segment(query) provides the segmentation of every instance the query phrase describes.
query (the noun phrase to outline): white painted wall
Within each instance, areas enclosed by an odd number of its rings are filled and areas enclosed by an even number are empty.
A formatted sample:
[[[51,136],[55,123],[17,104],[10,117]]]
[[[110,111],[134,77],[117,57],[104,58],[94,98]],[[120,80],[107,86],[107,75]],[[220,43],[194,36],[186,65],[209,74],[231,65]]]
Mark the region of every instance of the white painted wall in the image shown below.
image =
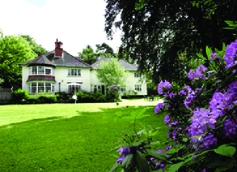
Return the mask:
[[[134,92],[135,88],[135,85],[141,85],[142,90],[138,92],[137,91],[137,95],[147,95],[147,85],[145,81],[141,82],[141,78],[134,77],[134,75],[135,71],[128,71],[128,73],[126,79],[126,91],[132,90],[130,91],[133,92]],[[103,85],[98,79],[96,76],[96,72],[95,70],[91,70],[91,84],[94,85]],[[93,92],[93,88],[92,86],[92,90]],[[121,95],[123,95],[122,92]]]
[[[55,87],[55,92],[59,92],[59,82],[60,84],[60,91],[64,92],[62,91],[68,92],[68,87],[67,83],[70,82],[82,82],[82,86],[81,84],[82,89],[89,92],[93,92],[94,88],[94,85],[103,85],[98,79],[96,76],[96,71],[88,68],[81,68],[81,76],[68,76],[68,67],[57,67],[54,69],[55,79],[56,80]],[[140,78],[134,77],[134,75],[135,71],[128,71],[128,73],[126,81],[126,91],[130,91],[128,90],[134,91],[135,89],[135,85],[141,85],[142,89],[142,90],[137,92],[137,95],[147,95],[147,86],[145,81],[141,82]],[[23,66],[22,69],[22,89],[24,90],[28,90],[29,92],[29,87],[27,81],[29,74],[29,69],[27,66]]]
[[[82,82],[82,83],[81,87],[83,88],[81,89],[89,92],[90,90],[90,84],[91,86],[90,79],[90,69],[88,68],[80,68],[81,70],[81,76],[68,76],[68,68],[64,67],[56,67],[55,72],[55,78],[56,82],[55,87],[55,92],[58,92],[59,90],[59,82],[61,86],[61,87],[60,91],[64,92],[62,91],[68,92],[68,82]],[[76,67],[71,67],[74,68]]]
[[[26,82],[28,78],[29,74],[29,68],[26,66],[22,66],[22,90],[26,90],[29,91],[29,87],[27,82]]]
[[[134,71],[128,71],[126,82],[126,91],[130,91],[128,90],[134,91],[135,89],[135,85],[141,85],[141,89],[143,90],[137,92],[137,95],[147,95],[147,85],[145,81],[142,81],[140,77],[134,77],[134,73],[137,73]]]

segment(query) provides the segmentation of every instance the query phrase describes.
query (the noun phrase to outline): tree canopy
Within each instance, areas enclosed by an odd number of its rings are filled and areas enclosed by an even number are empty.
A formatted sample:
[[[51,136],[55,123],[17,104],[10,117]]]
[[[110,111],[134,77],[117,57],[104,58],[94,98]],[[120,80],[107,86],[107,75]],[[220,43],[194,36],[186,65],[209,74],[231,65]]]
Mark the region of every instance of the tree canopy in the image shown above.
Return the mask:
[[[118,59],[112,58],[106,61],[101,61],[100,66],[100,70],[99,68],[96,72],[96,74],[101,83],[105,84],[106,86],[119,85],[124,85],[126,80],[126,72],[124,68],[122,67],[118,61]]]
[[[48,51],[39,44],[37,44],[35,40],[33,39],[35,38],[33,38],[28,35],[21,35],[21,37],[25,39],[29,44],[31,47],[31,48],[34,52],[36,54],[39,56],[47,53]]]
[[[32,49],[32,48],[29,44],[24,38],[16,36],[10,35],[8,36],[4,36],[0,37],[0,77],[2,81],[2,83],[1,83],[3,87],[8,87],[21,88],[21,81],[22,77],[21,68],[20,64],[24,62],[34,58],[37,56]]]
[[[80,52],[78,53],[82,60],[88,63],[89,64],[93,64],[98,58],[98,57],[102,56],[100,57],[115,57],[115,54],[113,50],[108,44],[104,43],[100,44],[96,44],[96,48],[97,47],[95,51],[94,50],[90,45],[87,45],[86,48],[83,49],[82,52]]]
[[[183,63],[186,58],[194,58],[197,52],[204,54],[206,53],[206,46],[213,47],[221,49],[222,43],[226,43],[235,39],[229,30],[222,29],[227,26],[224,20],[236,20],[237,16],[237,3],[232,0],[220,1],[222,0],[209,0],[205,1],[201,0],[175,0],[145,0],[141,1],[135,0],[106,0],[105,29],[107,33],[108,38],[112,39],[115,27],[123,30],[122,43],[119,50],[119,55],[126,54],[127,60],[132,59],[139,65],[140,71],[153,70],[153,79],[157,82],[161,79],[166,79],[174,81],[180,81],[185,73]],[[119,15],[121,19],[117,19]]]

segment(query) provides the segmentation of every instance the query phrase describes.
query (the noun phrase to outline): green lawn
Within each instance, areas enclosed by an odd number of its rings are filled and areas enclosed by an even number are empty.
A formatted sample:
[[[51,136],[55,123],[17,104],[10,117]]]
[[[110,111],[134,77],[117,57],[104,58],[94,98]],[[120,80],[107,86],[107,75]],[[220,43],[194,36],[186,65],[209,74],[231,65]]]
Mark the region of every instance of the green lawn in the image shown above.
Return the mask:
[[[158,116],[154,114],[154,106],[157,102],[144,102],[144,100],[132,101],[124,101],[117,107],[115,103],[81,104],[59,104],[37,105],[10,105],[0,106],[0,171],[3,172],[7,171],[11,172],[55,171],[76,171],[81,172],[88,171],[92,172],[101,171],[108,171],[115,162],[118,155],[114,148],[120,144],[123,136],[124,132],[129,132],[133,133],[134,127],[132,122],[134,118],[134,114],[139,113],[142,109],[146,108],[146,112],[142,115],[148,115],[147,117],[139,118],[136,123],[136,129],[138,130],[148,126],[157,127],[161,127],[162,129],[157,139],[164,141],[166,140],[166,134],[167,130],[163,123],[163,116]],[[136,112],[131,116],[131,112]]]

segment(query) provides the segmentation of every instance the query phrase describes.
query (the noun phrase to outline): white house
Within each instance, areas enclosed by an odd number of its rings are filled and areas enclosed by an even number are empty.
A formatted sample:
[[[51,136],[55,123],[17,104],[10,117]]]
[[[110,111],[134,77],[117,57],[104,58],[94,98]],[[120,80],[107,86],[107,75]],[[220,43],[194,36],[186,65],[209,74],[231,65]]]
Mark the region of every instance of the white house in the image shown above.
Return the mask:
[[[84,62],[78,57],[73,56],[67,52],[62,48],[63,43],[56,40],[55,45],[55,50],[51,51],[44,55],[38,57],[30,61],[26,62],[22,64],[22,89],[29,91],[30,94],[36,94],[42,92],[48,92],[52,93],[59,92],[72,92],[82,90],[89,92],[93,92],[99,90],[105,93],[106,87],[100,82],[96,76],[96,71],[99,67],[99,63],[103,60],[110,60],[107,58],[99,57],[98,61],[91,65]],[[121,88],[121,92],[125,93],[141,95],[147,95],[147,88],[145,80],[140,79],[143,78],[139,72],[137,72],[137,67],[128,63],[123,60],[119,60],[119,63],[127,70],[129,74],[127,78],[126,86]]]

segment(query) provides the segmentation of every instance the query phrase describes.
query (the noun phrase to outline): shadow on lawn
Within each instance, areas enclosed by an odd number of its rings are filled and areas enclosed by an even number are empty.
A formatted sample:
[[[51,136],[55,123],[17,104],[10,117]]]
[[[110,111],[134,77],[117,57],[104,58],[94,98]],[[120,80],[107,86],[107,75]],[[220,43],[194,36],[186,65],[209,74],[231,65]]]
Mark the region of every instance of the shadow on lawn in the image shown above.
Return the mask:
[[[56,116],[44,118],[38,118],[30,120],[18,122],[0,126],[0,130],[3,129],[9,129],[17,126],[17,127],[30,125],[33,126],[40,124],[47,123],[50,125],[54,122],[59,121],[67,121],[71,119],[73,120],[77,119],[81,122],[80,118],[83,118],[83,121],[90,122],[96,121],[100,122],[100,120],[105,121],[107,121],[107,119],[116,121],[119,120],[124,119],[122,120],[128,121],[128,120],[132,121],[136,118],[141,118],[146,117],[151,115],[155,115],[154,112],[154,106],[148,106],[144,107],[140,106],[141,107],[133,106],[120,106],[113,108],[99,108],[100,112],[89,112],[77,111],[75,112],[79,115],[74,115],[70,116],[70,114],[66,116]],[[144,110],[142,109],[145,109],[143,113],[139,113]]]
[[[0,126],[0,130],[3,129],[7,129],[11,128],[15,126],[24,125],[29,123],[30,124],[34,124],[46,122],[49,122],[62,119],[64,117],[60,116],[59,117],[55,117],[39,118],[30,120],[18,122],[5,125]]]
[[[125,106],[126,107],[106,108],[100,108],[100,112],[83,112],[77,111],[78,116],[60,116],[44,118],[34,119],[18,123],[14,123],[0,127],[0,147],[4,148],[0,155],[1,164],[3,162],[5,163],[0,165],[0,171],[7,171],[2,169],[8,169],[8,171],[25,171],[26,168],[29,171],[39,171],[41,168],[47,171],[56,171],[60,168],[60,171],[108,171],[118,155],[116,151],[110,151],[117,146],[118,138],[122,138],[123,134],[123,131],[133,133],[133,129],[134,125],[130,123],[136,117],[139,115],[142,117],[138,119],[140,124],[156,126],[164,126],[163,121],[163,116],[157,116],[154,112],[154,106],[143,107]],[[160,133],[162,138],[165,133],[164,134]]]

